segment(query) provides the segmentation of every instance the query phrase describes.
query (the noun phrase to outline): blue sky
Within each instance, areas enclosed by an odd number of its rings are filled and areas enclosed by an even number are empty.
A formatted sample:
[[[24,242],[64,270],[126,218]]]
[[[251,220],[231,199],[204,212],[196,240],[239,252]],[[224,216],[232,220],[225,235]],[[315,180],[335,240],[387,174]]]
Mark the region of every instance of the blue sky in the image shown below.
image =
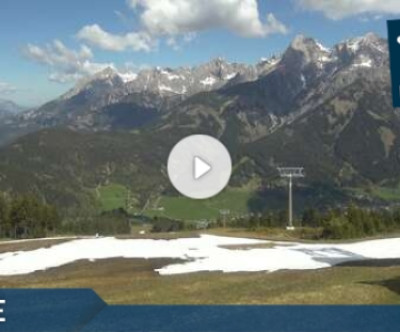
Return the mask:
[[[9,99],[26,106],[36,106],[62,94],[82,78],[110,65],[121,71],[136,71],[143,67],[154,66],[173,67],[199,64],[220,56],[232,61],[254,63],[261,58],[283,51],[297,33],[313,37],[328,46],[349,38],[362,35],[371,31],[386,37],[386,21],[400,15],[400,5],[397,0],[342,0],[289,0],[285,1],[259,0],[105,0],[90,1],[74,0],[65,1],[43,0],[2,0],[0,6],[0,98]]]

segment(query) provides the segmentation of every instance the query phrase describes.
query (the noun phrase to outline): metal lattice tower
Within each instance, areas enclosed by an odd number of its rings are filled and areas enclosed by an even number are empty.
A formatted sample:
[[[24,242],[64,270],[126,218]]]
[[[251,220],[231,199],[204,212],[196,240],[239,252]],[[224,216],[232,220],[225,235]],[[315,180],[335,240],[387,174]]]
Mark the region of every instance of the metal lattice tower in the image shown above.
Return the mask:
[[[288,178],[288,183],[289,187],[288,194],[288,225],[287,229],[290,230],[294,230],[293,219],[293,197],[292,192],[293,182],[293,178],[301,178],[305,177],[304,172],[304,168],[302,167],[279,167],[278,170],[282,178]]]

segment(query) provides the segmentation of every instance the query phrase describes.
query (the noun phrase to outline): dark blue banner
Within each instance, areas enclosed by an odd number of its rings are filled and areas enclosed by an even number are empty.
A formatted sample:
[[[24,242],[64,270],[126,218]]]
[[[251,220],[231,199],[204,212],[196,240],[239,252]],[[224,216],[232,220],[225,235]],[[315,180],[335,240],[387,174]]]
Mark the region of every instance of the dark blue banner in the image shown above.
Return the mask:
[[[55,332],[78,331],[90,323],[99,312],[106,307],[105,302],[100,299],[94,291],[89,290],[11,290],[0,289],[0,299],[3,304],[0,304],[1,311],[0,316],[5,321],[0,323],[0,332]]]
[[[392,20],[388,22],[388,38],[389,42],[390,62],[392,81],[392,85],[393,103],[394,107],[400,107],[400,20]]]
[[[0,323],[0,332],[148,332],[293,332],[400,332],[400,306],[394,306],[108,306],[91,290],[0,290],[0,315],[3,319]]]

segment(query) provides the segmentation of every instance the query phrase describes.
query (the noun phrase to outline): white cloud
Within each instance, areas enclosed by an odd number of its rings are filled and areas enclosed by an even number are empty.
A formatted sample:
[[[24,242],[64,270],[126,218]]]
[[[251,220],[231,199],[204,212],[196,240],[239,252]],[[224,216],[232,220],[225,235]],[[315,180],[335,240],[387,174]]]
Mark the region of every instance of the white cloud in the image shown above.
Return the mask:
[[[322,12],[327,17],[334,20],[338,20],[344,18],[361,14],[400,14],[400,6],[398,0],[322,0],[297,0],[302,7],[310,10]]]
[[[287,32],[287,27],[271,13],[267,15],[262,19],[259,10],[257,0],[151,0],[128,0],[129,5],[137,14],[141,22],[141,26],[138,31],[118,35],[106,31],[96,24],[83,27],[76,35],[79,39],[106,50],[115,51],[133,50],[138,51],[149,51],[155,48],[160,37],[166,37],[167,45],[176,48],[179,37],[185,42],[199,32],[214,29],[224,29],[244,37],[266,37],[272,34],[283,34]]]
[[[28,44],[23,51],[28,58],[37,62],[40,64],[48,66],[50,69],[49,79],[60,83],[64,83],[78,80],[86,76],[94,74],[108,67],[114,68],[113,63],[99,63],[93,62],[93,54],[90,48],[84,45],[78,50],[69,50],[60,40],[56,40],[44,47],[40,47],[36,45]]]
[[[127,0],[131,9],[136,12],[140,21],[138,30],[123,34],[114,34],[104,30],[100,25],[96,24],[84,26],[77,34],[77,38],[86,44],[96,46],[104,50],[119,52],[128,50],[149,52],[157,48],[160,40],[164,41],[170,48],[179,49],[181,44],[191,42],[199,32],[214,29],[224,29],[244,37],[266,37],[272,34],[283,34],[287,32],[287,27],[272,14],[267,14],[263,20],[259,11],[257,0],[131,0]],[[94,56],[91,49],[85,45],[76,50],[69,49],[59,39],[42,47],[34,44],[28,44],[23,51],[28,58],[50,68],[49,79],[61,83],[76,81],[84,77],[92,75],[108,67],[115,68],[114,63],[100,63],[94,62]],[[118,17],[126,18],[121,12],[115,12]]]
[[[9,95],[14,93],[18,90],[14,86],[8,83],[0,81],[0,95]]]
[[[177,50],[181,50],[181,45],[190,43],[196,38],[197,34],[193,32],[194,33],[187,33],[181,36],[170,36],[166,38],[166,45],[177,51]]]
[[[93,25],[89,25],[84,27],[78,32],[77,37],[80,39],[90,43],[90,44],[95,45],[105,50],[114,51],[123,51],[129,49],[136,51],[144,51],[149,52],[154,46],[154,42],[148,34],[144,32],[133,32],[123,35],[117,35],[109,33],[104,31],[99,25],[95,24]]]
[[[130,7],[141,12],[140,17],[144,28],[153,34],[158,35],[167,35],[171,36],[202,31],[211,29],[220,28],[229,30],[239,35],[247,37],[264,37],[270,34],[277,33],[285,33],[286,29],[285,25],[277,20],[273,14],[268,14],[264,22],[262,21],[258,6],[257,0],[165,0],[161,1],[157,0],[129,0]]]

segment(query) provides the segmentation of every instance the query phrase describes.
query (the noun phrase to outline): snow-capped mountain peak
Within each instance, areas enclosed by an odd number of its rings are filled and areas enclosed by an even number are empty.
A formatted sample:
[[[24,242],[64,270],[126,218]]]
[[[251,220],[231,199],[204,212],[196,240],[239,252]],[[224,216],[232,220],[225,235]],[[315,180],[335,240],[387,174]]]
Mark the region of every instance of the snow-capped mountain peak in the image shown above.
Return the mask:
[[[93,75],[88,77],[81,80],[69,91],[60,98],[66,100],[71,98],[85,91],[95,88],[99,89],[101,85],[101,89],[108,88],[117,88],[124,84],[124,80],[114,68],[108,67],[103,70]]]
[[[126,72],[122,73],[118,73],[119,77],[121,78],[124,83],[128,83],[137,79],[138,75],[137,73],[129,72]]]
[[[274,98],[288,105],[299,98],[308,102],[313,99],[313,105],[327,96],[331,96],[356,80],[369,77],[373,74],[380,78],[389,78],[387,42],[372,33],[340,43],[329,49],[314,39],[300,35],[296,37],[283,54],[262,59],[259,63],[252,65],[228,62],[220,57],[194,67],[164,68],[160,67],[144,69],[136,73],[128,72],[119,72],[114,68],[108,68],[80,82],[66,94],[34,111],[25,114],[21,122],[21,117],[14,119],[18,126],[52,126],[65,123],[77,128],[110,128],[115,124],[109,119],[119,117],[123,119],[131,112],[146,120],[148,111],[151,117],[165,110],[169,111],[186,99],[195,94],[223,89],[234,94],[242,91],[242,83],[246,83],[243,87],[244,95],[251,87],[255,87],[260,102],[256,105],[263,105],[272,99],[270,107],[275,108]],[[247,100],[244,96],[242,101],[246,104]],[[285,112],[285,107],[278,112]]]
[[[303,35],[297,35],[294,39],[287,50],[285,52],[282,59],[285,64],[290,67],[294,65],[303,68],[311,64],[315,64],[322,69],[324,63],[331,62],[331,51],[313,38],[306,37]]]
[[[71,90],[53,103],[61,102],[59,108],[65,110],[76,109],[78,104],[82,112],[89,110],[94,112],[103,108],[122,101],[129,96],[133,95],[146,100],[145,104],[149,105],[155,100],[158,105],[164,101],[177,101],[185,99],[198,93],[212,91],[262,79],[273,73],[274,80],[281,75],[285,76],[285,80],[291,80],[291,94],[295,95],[321,81],[328,81],[338,73],[344,74],[381,67],[385,68],[388,60],[387,43],[376,34],[368,34],[361,37],[352,39],[339,44],[329,49],[316,40],[302,35],[297,35],[282,55],[262,58],[260,62],[254,65],[250,65],[231,62],[219,57],[194,67],[165,68],[159,67],[144,69],[136,73],[130,72],[119,72],[113,67],[107,68],[96,74],[81,81]],[[43,108],[43,112],[48,112],[47,108]]]
[[[368,33],[366,35],[348,40],[341,43],[336,46],[335,53],[340,60],[345,64],[354,68],[358,68],[362,67],[367,68],[384,66],[388,60],[388,48],[386,40],[373,33]]]

